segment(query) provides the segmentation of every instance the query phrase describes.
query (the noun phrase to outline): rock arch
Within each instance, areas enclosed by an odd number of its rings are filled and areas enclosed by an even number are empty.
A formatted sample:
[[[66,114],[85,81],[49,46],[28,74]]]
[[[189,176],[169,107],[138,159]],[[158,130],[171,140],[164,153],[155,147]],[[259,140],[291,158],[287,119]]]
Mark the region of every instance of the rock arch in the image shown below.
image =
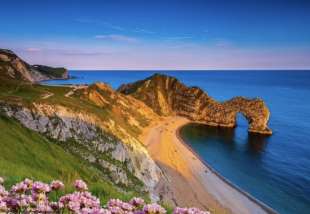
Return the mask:
[[[151,108],[158,114],[163,116],[178,115],[186,117],[194,121],[204,123],[208,125],[226,127],[236,127],[236,116],[238,112],[243,113],[249,124],[249,132],[264,134],[271,134],[271,132],[267,125],[270,113],[263,100],[258,98],[254,99],[249,99],[242,97],[235,97],[223,103],[216,101],[200,88],[196,87],[187,87],[175,78],[158,74],[156,74],[146,79],[129,84],[122,85],[118,90],[121,93],[133,96],[133,97],[142,101]]]
[[[258,98],[253,99],[249,99],[242,97],[235,97],[230,100],[225,102],[223,105],[227,108],[231,109],[235,114],[235,121],[236,119],[237,113],[241,113],[247,120],[249,125],[248,127],[248,131],[251,132],[259,133],[264,134],[272,134],[272,130],[268,127],[268,123],[270,115],[270,111],[269,110],[262,99]]]

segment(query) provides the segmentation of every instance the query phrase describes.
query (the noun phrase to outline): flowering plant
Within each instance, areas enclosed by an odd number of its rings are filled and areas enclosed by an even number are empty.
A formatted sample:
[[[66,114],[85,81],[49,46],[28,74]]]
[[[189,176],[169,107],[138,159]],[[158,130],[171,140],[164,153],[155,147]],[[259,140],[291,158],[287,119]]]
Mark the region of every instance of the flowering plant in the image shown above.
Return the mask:
[[[3,186],[4,180],[1,176],[0,179],[0,213],[38,213],[47,214],[58,213],[87,214],[165,214],[166,210],[160,205],[155,203],[151,204],[146,204],[143,199],[134,197],[128,202],[124,202],[118,199],[110,199],[105,207],[100,205],[100,200],[87,191],[88,188],[85,182],[81,180],[77,180],[74,182],[75,192],[61,196],[58,201],[50,201],[49,194],[54,191],[56,192],[59,190],[64,188],[64,184],[60,181],[56,180],[51,182],[51,184],[47,184],[39,181],[34,181],[27,179],[12,186],[8,192]],[[180,208],[178,207],[174,209],[173,214],[211,214],[208,212],[202,211],[196,208]]]

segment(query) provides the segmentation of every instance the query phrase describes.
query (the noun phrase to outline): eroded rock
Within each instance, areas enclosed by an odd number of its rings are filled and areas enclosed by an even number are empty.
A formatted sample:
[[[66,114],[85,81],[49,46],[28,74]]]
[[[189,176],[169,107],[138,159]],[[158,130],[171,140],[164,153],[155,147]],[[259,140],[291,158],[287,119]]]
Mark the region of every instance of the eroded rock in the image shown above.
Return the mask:
[[[270,114],[269,110],[262,99],[250,99],[243,97],[236,97],[222,103],[215,100],[200,88],[196,87],[187,87],[175,78],[159,74],[155,74],[149,78],[129,84],[122,85],[118,90],[120,92],[124,94],[133,96],[133,97],[142,101],[160,115],[166,116],[175,115],[184,116],[194,121],[201,122],[213,126],[232,127],[236,127],[236,116],[238,112],[242,113],[248,121],[249,125],[248,131],[250,132],[262,134],[272,134],[271,129],[267,127]]]

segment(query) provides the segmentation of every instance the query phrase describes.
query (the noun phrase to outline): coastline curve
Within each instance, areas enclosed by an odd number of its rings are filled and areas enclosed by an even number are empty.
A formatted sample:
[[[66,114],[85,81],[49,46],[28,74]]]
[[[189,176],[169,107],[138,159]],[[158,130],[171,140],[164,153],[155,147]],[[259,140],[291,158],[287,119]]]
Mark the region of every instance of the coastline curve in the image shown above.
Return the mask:
[[[254,203],[264,210],[266,213],[271,214],[279,214],[279,213],[269,206],[263,202],[253,196],[249,193],[242,189],[237,185],[233,183],[229,180],[223,176],[209,164],[199,156],[199,155],[192,147],[188,145],[182,137],[180,133],[180,131],[183,127],[187,125],[192,122],[187,123],[177,128],[175,134],[177,138],[182,144],[184,146],[190,151],[192,152],[195,157],[205,165],[207,169],[211,172],[218,178],[223,182],[242,195],[246,197],[246,198]]]

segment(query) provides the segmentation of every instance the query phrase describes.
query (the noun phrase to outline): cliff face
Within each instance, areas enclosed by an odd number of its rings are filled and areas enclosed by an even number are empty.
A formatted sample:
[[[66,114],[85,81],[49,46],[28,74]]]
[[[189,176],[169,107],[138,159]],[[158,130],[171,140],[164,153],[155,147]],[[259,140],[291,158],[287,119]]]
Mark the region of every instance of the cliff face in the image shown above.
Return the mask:
[[[16,119],[27,128],[38,132],[52,139],[59,141],[64,148],[72,153],[93,164],[104,172],[111,181],[121,186],[134,188],[138,191],[144,190],[151,191],[158,181],[161,175],[160,171],[146,150],[138,140],[132,137],[122,140],[112,134],[112,132],[105,127],[109,122],[113,127],[113,121],[104,122],[98,121],[95,115],[88,114],[84,112],[76,112],[61,106],[56,106],[36,104],[31,109],[23,107],[11,106],[7,106],[3,108],[6,114],[10,117]]]
[[[271,132],[267,125],[270,113],[264,102],[260,99],[249,99],[242,97],[236,97],[222,103],[218,102],[209,96],[204,91],[197,87],[187,87],[175,78],[163,75],[155,74],[149,78],[129,84],[122,85],[118,90],[120,92],[127,95],[130,95],[137,99],[142,101],[160,115],[166,116],[171,115],[177,115],[184,116],[194,121],[205,123],[212,126],[233,127],[236,125],[236,114],[239,112],[245,116],[249,123],[249,132],[264,134],[271,134]]]
[[[54,68],[46,66],[36,65],[32,66],[27,63],[20,58],[13,52],[9,50],[0,49],[0,77],[5,79],[22,81],[26,82],[33,83],[45,80],[54,79],[68,79],[68,71],[64,68]]]
[[[10,101],[0,102],[0,110],[8,116],[17,120],[26,127],[56,141],[65,149],[94,165],[96,167],[105,172],[109,179],[120,186],[134,188],[138,191],[144,190],[151,192],[161,176],[161,171],[149,155],[146,149],[137,138],[143,128],[152,120],[156,120],[158,116],[148,107],[144,103],[114,91],[110,86],[102,83],[92,85],[83,87],[64,87],[65,91],[61,94],[56,94],[56,91],[60,88],[50,87],[54,90],[48,98],[41,96],[30,104],[24,104],[21,100],[16,103],[10,103]]]

